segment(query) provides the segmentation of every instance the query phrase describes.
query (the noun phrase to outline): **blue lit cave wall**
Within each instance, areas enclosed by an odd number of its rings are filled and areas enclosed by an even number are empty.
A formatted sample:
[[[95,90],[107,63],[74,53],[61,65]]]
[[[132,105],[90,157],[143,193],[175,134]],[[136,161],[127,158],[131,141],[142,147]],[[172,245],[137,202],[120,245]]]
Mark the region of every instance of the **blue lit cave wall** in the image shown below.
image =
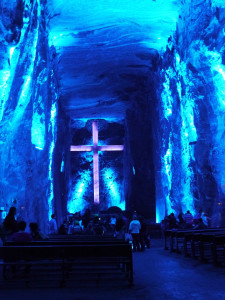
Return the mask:
[[[82,212],[87,208],[94,209],[93,205],[94,201],[93,186],[93,152],[71,152],[70,157],[71,155],[71,175],[69,185],[67,208],[69,213]],[[99,175],[100,181],[99,185],[100,197],[99,211],[104,211],[113,206],[117,206],[124,210],[125,208],[123,170],[123,162],[124,152],[101,151],[99,154]],[[124,125],[117,121],[99,119],[101,120],[95,120],[98,124],[99,145],[124,145]],[[72,138],[71,145],[93,145],[92,134],[92,120],[76,120],[71,122],[71,136]]]
[[[70,119],[65,113],[62,107],[61,102],[61,98],[59,97],[56,122],[55,127],[56,125],[57,130],[56,135],[55,142],[53,146],[53,155],[51,164],[52,174],[52,210],[56,215],[57,220],[58,224],[62,224],[66,218],[67,214],[67,202],[70,189],[71,170],[70,151],[71,140],[70,127]],[[51,210],[48,214],[50,215]]]
[[[18,219],[23,219],[28,222],[37,221],[40,225],[42,230],[45,230],[49,216],[54,209],[53,200],[53,154],[57,135],[56,126],[58,89],[55,76],[57,63],[53,47],[49,49],[46,31],[46,22],[44,17],[45,1],[40,0],[28,1],[12,1],[0,1],[1,26],[0,31],[0,145],[0,207],[4,207],[7,212],[11,205],[17,206],[17,213]]]
[[[158,102],[154,119],[154,124],[160,123],[158,130],[154,130],[155,154],[156,202],[157,207],[156,212],[157,221],[161,220],[165,214],[184,212],[188,209],[193,213],[202,208],[210,217],[212,226],[224,225],[225,205],[225,168],[225,82],[225,35],[224,31],[225,17],[225,3],[221,1],[201,1],[193,0],[184,2],[179,19],[176,32],[173,37],[169,39],[167,50],[161,58],[158,73],[154,79],[158,88],[157,92]]]
[[[103,210],[115,204],[130,211],[136,210],[142,215],[159,222],[169,213],[190,210],[194,213],[201,208],[211,217],[211,226],[224,225],[225,205],[225,158],[224,154],[225,144],[225,34],[224,30],[225,18],[225,3],[221,0],[184,0],[176,31],[169,39],[166,51],[158,52],[149,48],[139,57],[147,68],[140,75],[127,71],[119,73],[121,85],[118,96],[128,106],[123,122],[117,120],[99,119],[99,139],[102,144],[124,144],[124,151],[119,153],[100,153],[100,209]],[[2,0],[0,4],[0,158],[0,206],[7,211],[12,204],[18,208],[18,218],[38,222],[44,231],[51,213],[56,211],[59,224],[66,215],[67,209],[71,212],[80,211],[93,204],[92,163],[92,153],[69,153],[70,145],[92,144],[92,120],[75,120],[71,122],[64,113],[58,85],[58,57],[54,48],[48,41],[45,16],[46,10],[46,0]]]

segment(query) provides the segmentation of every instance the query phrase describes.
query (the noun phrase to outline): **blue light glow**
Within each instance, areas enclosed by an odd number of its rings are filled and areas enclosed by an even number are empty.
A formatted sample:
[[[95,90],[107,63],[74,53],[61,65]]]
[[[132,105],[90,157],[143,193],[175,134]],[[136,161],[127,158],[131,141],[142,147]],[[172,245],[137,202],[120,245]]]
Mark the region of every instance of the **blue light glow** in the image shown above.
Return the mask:
[[[162,139],[161,152],[162,150],[161,167],[161,176],[159,179],[162,185],[162,192],[159,187],[157,190],[156,221],[160,222],[164,216],[181,208],[183,211],[190,210],[193,214],[195,213],[194,200],[191,187],[194,175],[190,163],[195,160],[193,147],[190,147],[190,142],[197,141],[198,138],[196,128],[194,122],[194,110],[195,106],[194,97],[190,91],[193,84],[190,80],[185,63],[181,61],[180,56],[175,52],[174,61],[174,65],[169,67],[166,71],[162,70],[162,74],[164,77],[163,90],[161,94],[161,104],[164,118],[168,121],[164,128]],[[177,132],[177,124],[181,124],[180,131]],[[183,80],[185,90],[182,90],[181,80]],[[180,178],[180,184],[176,178],[178,175]],[[177,165],[176,159],[182,164]],[[176,188],[179,183],[180,185],[180,190]],[[173,105],[177,108],[173,112]],[[176,85],[176,91],[172,88]]]
[[[57,24],[58,19],[57,15],[66,20],[71,18],[70,11],[77,17],[74,23],[73,35],[70,35],[66,26],[62,30],[58,30],[58,26],[53,27],[48,44],[58,47],[62,47],[74,45],[80,42],[80,38],[79,33],[83,30],[87,30],[87,28],[99,28],[104,36],[105,27],[112,26],[112,37],[110,38],[106,35],[104,42],[107,48],[119,47],[134,44],[139,44],[146,47],[156,49],[160,51],[166,46],[168,37],[176,28],[176,23],[179,13],[178,2],[169,0],[167,1],[162,0],[154,1],[145,0],[141,1],[135,0],[124,0],[119,2],[99,0],[93,5],[93,0],[80,1],[79,5],[74,1],[67,2],[60,0],[56,1],[50,1],[49,8],[50,13],[55,16],[50,23]],[[121,32],[121,36],[119,36],[120,44],[118,44],[118,38],[113,38],[113,31]],[[90,39],[89,44],[93,43],[93,39]],[[127,30],[124,32],[123,28]]]
[[[103,178],[105,185],[106,190],[108,190],[109,196],[110,196],[108,200],[108,207],[113,206],[117,206],[123,210],[125,210],[125,202],[122,198],[121,200],[121,192],[119,184],[117,182],[117,176],[115,171],[109,168],[102,170]]]
[[[30,101],[31,91],[31,84],[32,78],[31,80],[31,76],[32,75],[28,75],[24,77],[24,81],[18,103],[15,110],[14,109],[13,119],[11,123],[11,128],[12,128],[14,133],[16,132],[17,128],[19,125],[24,113],[26,108]],[[32,72],[31,68],[29,72],[31,74]]]
[[[1,122],[3,116],[6,100],[7,102],[7,97],[9,93],[8,84],[8,80],[10,75],[10,71],[8,70],[4,70],[0,71],[0,120]]]
[[[124,148],[123,145],[100,145],[103,143],[99,143],[98,134],[98,125],[97,121],[92,121],[92,128],[93,142],[92,146],[90,145],[80,145],[76,146],[72,145],[70,148],[71,151],[85,151],[93,153],[93,179],[94,197],[94,201],[95,205],[100,203],[99,196],[99,153],[101,154],[102,151],[123,151]],[[114,190],[116,186],[112,185],[110,186],[112,192],[113,190],[115,199],[117,195]]]
[[[31,137],[31,141],[34,146],[38,149],[43,150],[45,145],[45,121],[44,106],[44,102],[42,101],[42,97],[39,97],[38,102],[39,107],[35,107],[38,106],[34,104],[33,107],[33,115],[32,120]]]
[[[181,110],[181,114],[183,121],[181,131],[181,141],[182,161],[182,165],[183,175],[181,178],[181,182],[183,190],[182,192],[183,196],[181,202],[183,211],[190,210],[195,215],[194,202],[193,196],[191,190],[191,185],[193,178],[193,171],[191,167],[189,166],[190,164],[191,156],[189,142],[190,140],[188,135],[186,135],[186,125],[185,120],[184,122],[186,116],[184,111]]]
[[[88,206],[88,202],[85,199],[85,193],[88,192],[88,189],[90,185],[92,182],[92,177],[91,175],[92,173],[89,169],[88,171],[84,171],[80,174],[81,178],[80,179],[71,190],[67,204],[67,209],[69,213],[73,213],[81,211],[81,212],[85,210]]]
[[[53,172],[52,168],[53,160],[53,154],[55,146],[56,140],[56,128],[57,108],[57,104],[56,102],[52,104],[51,112],[51,116],[48,130],[52,135],[52,140],[49,149],[49,168],[48,177],[49,181],[48,200],[48,204],[49,208],[48,212],[49,220],[51,219],[51,216],[53,212],[53,200],[54,196],[53,185]]]
[[[210,67],[212,72],[214,85],[215,85],[218,102],[218,106],[217,109],[224,111],[225,111],[225,67],[222,63],[222,57],[220,53],[216,52],[210,51],[205,47],[205,54],[209,61]]]
[[[168,146],[168,148],[165,155],[164,155],[162,164],[164,169],[163,171],[166,175],[167,180],[164,180],[164,188],[166,195],[165,194],[166,200],[166,204],[165,210],[167,215],[173,212],[175,212],[174,211],[171,206],[170,194],[171,190],[172,174],[171,166],[172,158],[172,152],[171,137],[171,133],[170,136]]]
[[[24,58],[23,56],[26,52],[25,50],[21,58],[20,56],[20,46],[23,47],[25,40],[25,33],[27,32],[29,24],[29,18],[24,16],[23,19],[23,28],[21,29],[21,33],[19,41],[16,47],[9,47],[9,56],[10,66],[6,60],[6,62],[3,67],[3,70],[0,71],[0,122],[3,116],[6,103],[13,99],[9,99],[9,96],[14,78],[16,69]],[[27,64],[29,67],[24,78],[26,82],[26,76],[31,77],[34,66],[34,60],[36,56],[36,51],[37,39],[38,35],[36,30],[36,33],[32,33],[26,37],[28,41],[31,36],[31,41],[28,49],[32,52],[28,60],[27,58]],[[23,92],[27,89],[27,83],[25,83],[21,89],[21,95],[23,99]],[[17,113],[19,110],[22,114],[23,111],[17,108]],[[28,104],[30,97],[28,97],[27,102]],[[22,115],[21,113],[17,116]],[[14,116],[18,115],[16,113]],[[39,22],[36,23],[39,24]]]
[[[15,48],[16,47],[11,47],[10,50],[10,58],[9,56],[10,61],[11,61]]]
[[[29,32],[29,38],[27,37],[30,43],[28,43],[27,48],[30,54],[28,59],[25,50],[22,57],[19,63],[22,64],[26,58],[26,63],[27,67],[23,76],[23,84],[20,90],[18,102],[13,114],[13,118],[10,126],[15,134],[18,127],[26,109],[30,101],[31,97],[32,82],[35,64],[35,61],[37,53],[37,45],[39,30],[39,25],[40,9],[40,5],[39,0],[37,0],[37,24],[35,28]],[[28,27],[25,21],[24,27],[21,34],[20,43],[22,43],[25,36],[25,31]],[[11,59],[18,59],[18,53],[14,49],[11,53]],[[16,53],[15,58],[14,57],[14,53]]]
[[[64,160],[62,160],[60,170],[61,173],[64,172]]]
[[[192,152],[192,149],[189,145],[190,142],[197,141],[197,134],[196,129],[194,123],[194,116],[193,112],[194,106],[194,100],[190,92],[190,87],[193,83],[189,81],[186,67],[186,63],[182,62],[178,54],[176,54],[176,68],[180,77],[182,76],[186,87],[185,93],[182,97],[181,87],[181,83],[178,76],[177,85],[177,89],[180,100],[180,111],[182,123],[181,132],[181,147],[182,169],[181,179],[182,191],[182,196],[181,205],[183,211],[190,210],[195,215],[194,198],[191,190],[191,186],[193,178],[193,171],[190,165],[191,160],[194,160],[194,156]]]
[[[212,7],[218,7],[216,8],[222,7],[220,8],[225,8],[225,5],[224,0],[212,0]]]
[[[213,82],[214,89],[214,93],[210,98],[211,104],[215,118],[214,123],[211,124],[211,129],[213,133],[212,137],[213,147],[212,153],[211,162],[213,169],[213,175],[219,187],[222,194],[225,194],[225,189],[223,188],[225,180],[225,171],[224,166],[225,162],[224,153],[224,135],[225,113],[225,67],[222,61],[222,54],[214,50],[215,51],[209,51],[205,45],[201,45],[202,49],[207,59],[207,61],[211,71],[211,75]]]
[[[172,115],[172,108],[173,100],[170,88],[170,77],[172,77],[172,72],[173,72],[171,68],[170,68],[166,71],[165,76],[165,81],[163,84],[164,89],[163,90],[161,95],[163,110],[164,116],[168,121],[169,116]]]
[[[40,176],[31,176],[31,165],[41,163],[32,156],[35,151],[30,151],[30,134],[32,107],[37,93],[35,90],[37,69],[37,61],[40,56],[38,51],[42,51],[41,46],[37,47],[38,40],[40,35],[39,27],[40,17],[43,18],[40,14],[40,1],[26,1],[19,2],[15,1],[8,1],[4,4],[4,11],[3,15],[7,14],[6,20],[9,26],[1,23],[1,49],[0,62],[1,66],[0,75],[0,110],[1,132],[1,165],[0,169],[1,177],[1,184],[2,200],[7,206],[25,204],[29,202],[28,207],[31,208],[31,202],[32,196],[37,190],[39,182],[43,180],[43,187],[45,184],[43,174]],[[38,182],[36,187],[32,188],[32,184],[26,184],[28,176],[30,181]],[[37,147],[42,150],[42,145],[38,143]],[[11,6],[15,7],[16,11],[11,11]],[[36,196],[40,198],[45,192],[45,188],[42,194]],[[33,213],[29,210],[30,220]],[[43,161],[41,154],[39,160]],[[19,17],[23,14],[23,20]],[[6,31],[4,25],[8,27]],[[11,199],[15,197],[15,202]],[[36,169],[40,168],[39,164]],[[7,36],[10,36],[9,41]]]

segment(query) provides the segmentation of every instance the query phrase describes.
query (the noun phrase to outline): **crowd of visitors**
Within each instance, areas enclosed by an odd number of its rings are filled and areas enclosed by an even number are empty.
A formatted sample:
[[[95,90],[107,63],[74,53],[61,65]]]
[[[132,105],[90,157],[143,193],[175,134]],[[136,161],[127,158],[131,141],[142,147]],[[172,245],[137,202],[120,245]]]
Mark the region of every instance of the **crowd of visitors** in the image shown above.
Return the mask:
[[[16,207],[11,207],[7,215],[2,224],[0,224],[0,240],[3,242],[7,241],[24,242],[25,242],[48,239],[48,235],[45,234],[39,231],[38,224],[35,222],[31,222],[29,225],[29,229],[30,230],[26,231],[27,225],[25,221],[23,220],[17,221],[16,218]],[[51,230],[51,220],[49,223],[49,230]],[[56,230],[57,234],[58,230]]]
[[[204,211],[200,210],[197,214],[193,216],[191,212],[188,209],[187,211],[184,215],[181,211],[177,217],[172,213],[167,216],[162,220],[161,224],[162,230],[173,229],[177,228],[182,229],[191,229],[189,228],[198,229],[204,229],[208,227],[210,219]]]
[[[0,225],[0,237],[3,242],[8,241],[13,241],[24,242],[48,239],[48,235],[57,234],[76,234],[105,235],[112,236],[119,239],[123,239],[132,241],[134,251],[142,251],[146,248],[150,248],[150,239],[146,223],[143,217],[138,216],[136,212],[129,218],[123,212],[111,214],[99,215],[98,214],[92,215],[90,210],[88,208],[83,214],[79,213],[71,214],[68,217],[58,229],[56,219],[56,215],[52,213],[51,219],[48,225],[48,232],[46,235],[40,231],[36,222],[31,222],[28,227],[24,220],[18,221],[16,219],[16,207],[11,207],[2,225]]]
[[[101,215],[97,215],[92,216],[90,211],[88,208],[82,216],[79,212],[74,214],[69,217],[68,228],[66,228],[66,221],[61,227],[60,231],[65,232],[69,234],[74,234],[78,233],[100,235],[110,235],[115,237],[119,239],[125,239],[133,241],[133,251],[142,251],[146,248],[150,248],[150,239],[149,235],[147,231],[147,226],[143,218],[139,216],[134,212],[131,218],[127,217],[123,212],[115,214]]]
[[[18,241],[31,241],[48,239],[48,235],[57,234],[78,234],[103,235],[114,236],[115,238],[129,240],[133,242],[133,251],[142,251],[146,248],[150,248],[150,239],[145,220],[135,212],[129,217],[123,212],[111,214],[99,215],[98,214],[92,215],[90,210],[88,209],[82,214],[79,212],[74,214],[70,214],[60,227],[58,228],[56,220],[56,215],[52,214],[49,224],[47,234],[42,233],[39,229],[37,223],[33,222],[30,223],[28,229],[26,222],[22,220],[17,222],[16,217],[16,207],[11,207],[2,225],[0,225],[0,237],[4,243],[5,240]],[[209,218],[204,211],[200,210],[194,217],[188,209],[184,215],[181,211],[176,217],[174,213],[172,213],[167,216],[162,220],[161,225],[162,230],[173,229],[177,228],[182,229],[203,229],[208,227],[210,219]]]

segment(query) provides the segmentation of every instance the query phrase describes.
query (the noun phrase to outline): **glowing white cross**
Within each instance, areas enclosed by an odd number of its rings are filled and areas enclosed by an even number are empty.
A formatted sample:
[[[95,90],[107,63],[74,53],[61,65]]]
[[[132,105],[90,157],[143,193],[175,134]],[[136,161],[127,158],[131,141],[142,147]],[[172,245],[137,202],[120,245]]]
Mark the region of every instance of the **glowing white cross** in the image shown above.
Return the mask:
[[[93,151],[93,173],[94,193],[94,202],[95,204],[99,204],[99,171],[98,156],[98,152],[101,151],[123,151],[124,147],[123,145],[109,145],[99,146],[98,143],[98,129],[97,122],[93,121],[92,125],[93,141],[93,145],[87,145],[73,146],[73,144],[70,148],[70,151]]]

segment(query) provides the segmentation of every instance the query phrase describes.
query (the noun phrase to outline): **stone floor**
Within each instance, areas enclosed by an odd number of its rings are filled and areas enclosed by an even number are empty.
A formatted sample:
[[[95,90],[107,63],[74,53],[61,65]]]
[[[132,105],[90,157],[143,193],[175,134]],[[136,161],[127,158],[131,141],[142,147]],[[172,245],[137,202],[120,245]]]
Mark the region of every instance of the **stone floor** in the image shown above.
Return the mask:
[[[105,286],[101,285],[97,287],[88,285],[84,286],[79,286],[75,288],[56,288],[52,289],[48,288],[34,289],[0,289],[0,300],[20,299],[27,300],[46,300],[115,300],[152,300],[175,299],[179,300],[183,299],[214,300],[225,299],[225,267],[216,268],[209,264],[202,264],[189,258],[185,258],[178,254],[168,252],[163,249],[163,240],[153,240],[151,249],[141,252],[134,253],[134,286],[130,288],[127,284],[117,283],[110,283]]]

